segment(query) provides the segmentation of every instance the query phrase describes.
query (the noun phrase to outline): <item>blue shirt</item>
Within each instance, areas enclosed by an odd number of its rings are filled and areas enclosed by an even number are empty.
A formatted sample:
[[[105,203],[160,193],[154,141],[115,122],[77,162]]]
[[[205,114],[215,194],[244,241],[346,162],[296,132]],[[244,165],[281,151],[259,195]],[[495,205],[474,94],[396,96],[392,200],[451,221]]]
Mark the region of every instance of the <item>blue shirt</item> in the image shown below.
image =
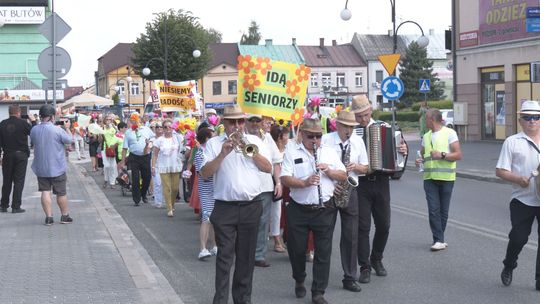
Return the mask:
[[[57,177],[64,174],[67,170],[67,163],[65,153],[65,144],[70,144],[73,142],[72,135],[63,129],[54,125],[50,122],[45,122],[33,127],[30,134],[31,141],[34,145],[34,159],[32,165],[33,172],[39,177]]]
[[[144,153],[144,149],[146,145],[146,140],[155,137],[154,133],[146,126],[139,126],[137,130],[133,131],[132,129],[128,129],[125,134],[124,139],[123,148],[128,149],[130,153],[135,155],[142,156]]]

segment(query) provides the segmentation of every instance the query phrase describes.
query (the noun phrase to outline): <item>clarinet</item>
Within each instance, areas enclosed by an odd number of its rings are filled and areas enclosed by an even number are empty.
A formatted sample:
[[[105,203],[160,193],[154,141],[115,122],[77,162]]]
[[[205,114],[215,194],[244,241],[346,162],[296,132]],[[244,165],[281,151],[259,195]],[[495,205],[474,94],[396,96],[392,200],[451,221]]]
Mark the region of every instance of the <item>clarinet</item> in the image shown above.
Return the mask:
[[[321,184],[321,180],[320,180],[317,186],[318,191],[319,201],[318,207],[321,209],[325,208],[323,201]],[[317,153],[317,147],[315,143],[313,145],[313,154],[315,161],[315,169],[317,174],[320,178],[320,169],[318,168]]]

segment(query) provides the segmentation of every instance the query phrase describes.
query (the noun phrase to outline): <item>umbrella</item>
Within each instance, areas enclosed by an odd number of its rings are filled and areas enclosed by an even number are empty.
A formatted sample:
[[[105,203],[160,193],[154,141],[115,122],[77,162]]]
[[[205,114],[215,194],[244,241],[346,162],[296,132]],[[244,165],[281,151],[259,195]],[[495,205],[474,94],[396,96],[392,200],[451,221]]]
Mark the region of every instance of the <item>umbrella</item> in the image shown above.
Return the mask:
[[[75,96],[66,101],[62,106],[63,109],[74,107],[98,106],[109,106],[114,104],[113,100],[102,97],[92,94],[84,92],[84,93]]]

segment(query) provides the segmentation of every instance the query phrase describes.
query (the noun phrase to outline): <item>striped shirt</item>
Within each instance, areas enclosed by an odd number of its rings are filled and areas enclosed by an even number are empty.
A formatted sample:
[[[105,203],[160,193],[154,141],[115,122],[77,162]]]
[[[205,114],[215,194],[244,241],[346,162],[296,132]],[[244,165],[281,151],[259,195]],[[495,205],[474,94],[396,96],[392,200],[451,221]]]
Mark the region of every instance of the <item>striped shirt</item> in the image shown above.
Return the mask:
[[[208,220],[211,213],[212,213],[214,205],[213,188],[213,177],[210,177],[206,180],[201,177],[201,175],[197,173],[198,182],[198,189],[200,202],[202,213],[202,220],[203,222]],[[194,163],[196,172],[199,173],[206,162],[205,159],[204,148],[201,146],[196,149],[194,160]]]

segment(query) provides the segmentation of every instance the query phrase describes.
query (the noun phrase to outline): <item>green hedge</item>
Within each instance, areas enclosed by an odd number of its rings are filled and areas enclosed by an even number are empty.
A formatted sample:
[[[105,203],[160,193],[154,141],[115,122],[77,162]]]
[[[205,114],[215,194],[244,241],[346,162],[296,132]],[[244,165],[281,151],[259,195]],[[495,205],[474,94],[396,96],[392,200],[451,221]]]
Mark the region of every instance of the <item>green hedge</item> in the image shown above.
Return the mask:
[[[417,112],[411,111],[397,111],[396,114],[396,121],[404,121],[415,122],[419,120],[419,116]],[[374,112],[373,110],[373,118],[376,120],[380,120],[388,122],[392,120],[392,112],[384,112],[379,110],[375,110]]]
[[[453,102],[450,100],[444,100],[440,101],[428,101],[428,106],[429,108],[446,109],[453,109]],[[415,102],[411,107],[412,111],[417,111],[419,110],[421,105],[424,102]]]

